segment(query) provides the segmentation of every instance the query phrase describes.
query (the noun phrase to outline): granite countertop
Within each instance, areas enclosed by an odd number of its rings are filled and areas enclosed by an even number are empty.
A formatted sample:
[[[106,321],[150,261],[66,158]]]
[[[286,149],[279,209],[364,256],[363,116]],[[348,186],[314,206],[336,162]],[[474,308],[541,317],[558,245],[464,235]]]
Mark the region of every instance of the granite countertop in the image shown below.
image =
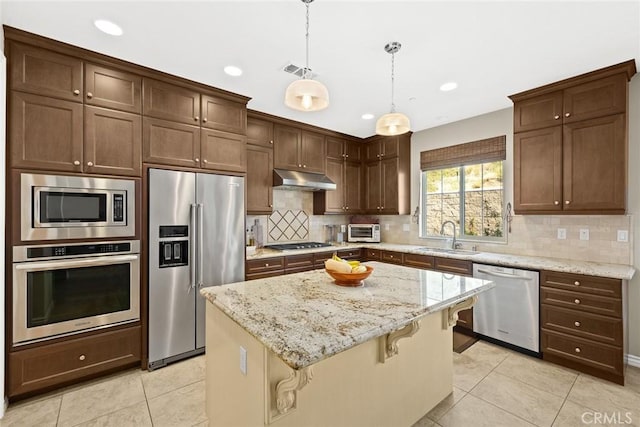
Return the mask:
[[[454,253],[437,251],[439,249],[428,250],[423,246],[414,245],[379,243],[374,244],[366,243],[349,243],[351,244],[321,248],[284,251],[278,251],[266,249],[260,249],[256,255],[247,256],[247,259],[256,259],[280,256],[347,249],[366,248],[436,256],[441,257],[469,260],[475,263],[479,263],[536,270],[545,270],[619,279],[630,280],[635,272],[635,268],[629,265],[603,263],[554,258],[483,252],[471,253],[463,251]]]
[[[210,302],[219,308],[293,369],[301,369],[359,344],[396,330],[423,316],[443,309],[492,287],[493,282],[377,262],[366,262],[375,269],[361,287],[343,287],[335,285],[332,278],[323,270],[319,270],[205,288],[200,293]]]

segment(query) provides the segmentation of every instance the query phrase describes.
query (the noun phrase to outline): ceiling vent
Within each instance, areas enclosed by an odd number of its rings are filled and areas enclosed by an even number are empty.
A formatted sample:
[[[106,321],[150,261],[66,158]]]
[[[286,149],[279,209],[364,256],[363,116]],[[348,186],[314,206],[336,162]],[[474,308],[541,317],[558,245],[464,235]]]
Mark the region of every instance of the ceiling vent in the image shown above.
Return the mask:
[[[305,69],[304,67],[301,67],[291,63],[288,63],[283,69],[285,72],[296,75],[297,77],[302,78],[304,73]],[[312,79],[318,76],[315,72],[314,74],[311,69],[307,69],[308,73],[307,77]]]

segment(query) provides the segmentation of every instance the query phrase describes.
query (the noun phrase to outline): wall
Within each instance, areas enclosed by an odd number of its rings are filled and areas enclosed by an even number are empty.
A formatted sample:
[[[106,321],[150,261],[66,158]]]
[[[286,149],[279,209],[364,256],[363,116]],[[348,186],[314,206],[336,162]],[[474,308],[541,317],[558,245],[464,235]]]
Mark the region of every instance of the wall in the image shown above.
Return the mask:
[[[2,226],[0,229],[0,241],[5,242],[5,190],[5,154],[6,150],[5,133],[5,119],[6,115],[3,113],[0,119],[0,186],[3,195],[0,199],[0,223]],[[4,55],[4,32],[0,30],[0,104],[5,112],[6,100],[6,61]],[[4,298],[5,294],[3,285],[0,295],[0,348],[4,349],[5,313],[5,305]],[[5,356],[4,351],[0,351],[0,394],[3,402],[5,402],[4,383],[4,369],[5,365],[4,360]],[[5,246],[3,243],[0,247],[0,279],[6,285],[4,280],[5,276],[4,266],[5,252]],[[2,12],[3,2],[0,0],[0,25],[4,23]],[[4,417],[5,404],[0,404],[0,418]]]

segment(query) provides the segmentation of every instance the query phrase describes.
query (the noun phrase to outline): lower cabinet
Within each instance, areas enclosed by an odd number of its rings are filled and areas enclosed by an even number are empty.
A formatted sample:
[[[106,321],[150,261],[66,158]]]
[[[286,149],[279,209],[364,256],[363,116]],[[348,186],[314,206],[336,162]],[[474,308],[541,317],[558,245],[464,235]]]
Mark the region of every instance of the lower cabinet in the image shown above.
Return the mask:
[[[307,254],[293,255],[289,255],[285,257],[285,274],[289,274],[312,270],[315,269],[314,260],[314,256],[312,252]]]
[[[403,264],[403,254],[402,252],[390,251],[382,251],[381,256],[381,260],[384,262],[398,264]]]
[[[246,280],[251,280],[277,276],[284,274],[284,266],[285,264],[284,257],[274,257],[270,258],[266,258],[247,260],[245,266],[245,276]]]
[[[136,326],[81,338],[9,352],[8,357],[8,394],[10,398],[41,391],[129,365],[133,366],[140,363],[141,357],[141,326]]]

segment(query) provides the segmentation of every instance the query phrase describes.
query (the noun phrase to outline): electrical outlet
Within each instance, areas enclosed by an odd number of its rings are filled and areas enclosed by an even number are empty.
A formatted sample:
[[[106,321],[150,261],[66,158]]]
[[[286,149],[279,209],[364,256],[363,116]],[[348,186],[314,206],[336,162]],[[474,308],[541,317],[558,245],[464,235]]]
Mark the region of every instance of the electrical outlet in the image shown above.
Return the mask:
[[[617,241],[620,242],[628,242],[628,230],[617,230]]]
[[[589,229],[580,229],[580,240],[583,240],[588,241],[589,239]]]
[[[245,348],[241,346],[240,347],[240,370],[243,375],[247,375],[247,352]]]
[[[410,231],[410,224],[403,224],[403,231],[408,232]]]
[[[566,229],[564,228],[558,228],[557,231],[557,239],[564,240],[566,239]]]

